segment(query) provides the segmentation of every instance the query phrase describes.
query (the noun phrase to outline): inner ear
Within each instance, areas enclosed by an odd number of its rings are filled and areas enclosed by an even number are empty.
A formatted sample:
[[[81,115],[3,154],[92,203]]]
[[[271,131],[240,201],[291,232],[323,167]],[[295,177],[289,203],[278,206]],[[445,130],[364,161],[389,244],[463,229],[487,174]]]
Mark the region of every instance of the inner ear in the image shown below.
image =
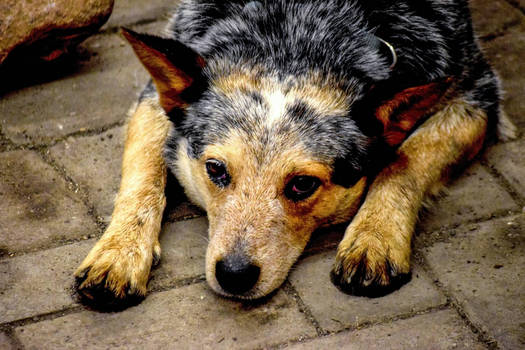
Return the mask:
[[[186,108],[204,89],[206,85],[206,81],[203,75],[203,69],[205,65],[205,60],[198,54],[190,48],[175,40],[162,38],[150,35],[137,33],[128,29],[122,28],[121,32],[131,45],[139,59],[150,74],[159,94],[159,101],[164,110],[169,113],[176,108]]]
[[[416,125],[422,122],[434,111],[436,106],[440,101],[452,83],[453,78],[448,78],[441,81],[431,83],[406,89],[396,94],[391,98],[381,102],[375,110],[375,117],[383,126],[383,137],[386,143],[391,146],[398,146],[404,141],[410,132]]]

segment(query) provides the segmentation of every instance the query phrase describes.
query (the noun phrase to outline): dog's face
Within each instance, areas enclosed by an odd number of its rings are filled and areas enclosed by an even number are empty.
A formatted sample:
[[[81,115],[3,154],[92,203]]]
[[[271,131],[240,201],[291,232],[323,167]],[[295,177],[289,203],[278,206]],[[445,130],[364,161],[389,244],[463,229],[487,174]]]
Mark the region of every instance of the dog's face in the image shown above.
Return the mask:
[[[214,290],[223,294],[253,299],[268,294],[283,282],[290,268],[301,253],[315,228],[325,224],[346,221],[356,212],[366,185],[366,177],[357,169],[344,187],[338,182],[333,169],[337,154],[344,151],[336,143],[326,142],[325,127],[334,138],[340,132],[358,132],[351,120],[346,124],[340,120],[347,114],[346,95],[332,86],[324,85],[312,78],[284,81],[275,77],[261,76],[251,70],[231,73],[210,81],[209,89],[200,100],[188,108],[186,121],[179,127],[187,136],[179,138],[174,159],[177,175],[191,198],[206,209],[210,223],[206,267],[207,280]],[[196,120],[200,120],[199,130],[194,130]],[[347,148],[361,147],[347,142]],[[199,144],[191,144],[191,139],[199,139]],[[365,139],[356,134],[354,141]]]
[[[436,86],[406,92],[376,108],[374,122],[381,127],[381,139],[364,133],[355,118],[350,116],[363,92],[359,85],[342,84],[333,77],[315,72],[283,76],[264,71],[264,67],[231,65],[222,61],[205,62],[200,56],[176,41],[160,39],[125,31],[125,35],[152,76],[159,94],[159,102],[175,125],[166,145],[166,160],[192,200],[206,209],[209,221],[209,242],[206,258],[206,274],[209,285],[220,294],[249,299],[266,295],[283,283],[290,269],[305,247],[313,231],[320,226],[347,221],[355,214],[363,197],[379,140],[392,147],[399,144],[421,115],[411,108],[408,114],[406,106],[429,102],[419,97],[412,103],[412,96],[428,95]],[[395,113],[396,121],[389,117]]]

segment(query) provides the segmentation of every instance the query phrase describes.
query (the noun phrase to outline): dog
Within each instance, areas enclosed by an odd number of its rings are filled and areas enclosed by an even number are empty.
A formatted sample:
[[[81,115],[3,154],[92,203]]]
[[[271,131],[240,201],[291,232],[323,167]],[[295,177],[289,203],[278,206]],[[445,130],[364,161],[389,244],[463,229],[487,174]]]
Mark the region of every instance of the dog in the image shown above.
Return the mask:
[[[239,299],[255,299],[268,295],[279,287],[302,252],[315,228],[351,221],[339,245],[331,274],[332,282],[343,291],[354,295],[383,296],[410,280],[411,242],[418,214],[426,197],[437,194],[453,173],[473,159],[490,139],[513,137],[514,127],[501,111],[499,81],[482,54],[472,28],[467,0],[280,0],[242,1],[182,0],[169,24],[166,38],[137,33],[127,29],[121,30],[151,77],[128,124],[122,168],[122,179],[111,222],[75,273],[78,293],[86,300],[106,305],[126,305],[145,297],[150,268],[160,260],[159,232],[165,204],[166,173],[171,170],[190,200],[206,210],[210,226],[205,268],[208,285],[218,294]]]

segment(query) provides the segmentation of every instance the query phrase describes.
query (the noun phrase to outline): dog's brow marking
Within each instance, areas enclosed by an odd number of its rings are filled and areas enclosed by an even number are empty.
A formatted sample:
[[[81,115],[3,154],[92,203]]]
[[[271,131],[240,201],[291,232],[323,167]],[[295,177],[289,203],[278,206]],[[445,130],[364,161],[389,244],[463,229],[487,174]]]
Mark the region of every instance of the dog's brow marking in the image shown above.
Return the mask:
[[[272,125],[277,121],[282,118],[282,117],[286,112],[286,97],[281,90],[272,90],[265,94],[266,99],[268,102],[270,108],[269,109],[267,117],[267,121],[268,125]]]

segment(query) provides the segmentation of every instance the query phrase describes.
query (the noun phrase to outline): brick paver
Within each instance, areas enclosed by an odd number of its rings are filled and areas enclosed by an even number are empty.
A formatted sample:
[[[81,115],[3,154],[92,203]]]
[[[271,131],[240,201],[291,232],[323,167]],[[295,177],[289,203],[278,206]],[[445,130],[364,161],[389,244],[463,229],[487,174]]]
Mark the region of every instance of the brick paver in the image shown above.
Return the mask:
[[[483,44],[487,57],[496,69],[502,81],[504,92],[504,108],[516,125],[519,126],[522,133],[525,128],[525,101],[522,96],[525,96],[525,74],[523,74],[525,67],[523,57],[525,53],[525,30],[511,30],[509,33]]]
[[[95,238],[85,241],[0,261],[0,323],[13,321],[36,315],[57,311],[74,305],[71,288],[73,283],[72,274],[96,242]],[[163,229],[161,236],[162,252],[162,264],[152,272],[152,276],[148,287],[150,291],[172,285],[178,281],[189,278],[202,276],[204,272],[204,259],[206,247],[207,220],[203,218],[167,224]]]
[[[460,303],[470,319],[497,340],[499,344],[509,349],[525,348],[525,274],[523,268],[525,264],[525,217],[520,215],[479,224],[477,229],[466,229],[458,232],[444,242],[437,243],[423,250],[429,264],[440,282]]]
[[[8,337],[4,332],[0,332],[0,349],[7,350],[14,350],[15,348],[11,341]]]
[[[502,176],[512,185],[514,189],[518,191],[522,198],[525,198],[525,159],[524,155],[525,145],[525,140],[518,140],[518,141],[497,145],[489,150],[486,156],[490,164],[495,167]]]
[[[57,163],[65,167],[66,171],[70,174],[73,180],[86,190],[89,199],[96,209],[97,215],[102,216],[104,221],[109,222],[115,198],[119,188],[121,163],[122,158],[125,127],[118,127],[96,135],[84,137],[70,137],[63,142],[59,143],[50,149],[50,154]]]
[[[412,280],[399,290],[384,297],[372,299],[347,295],[339,291],[331,282],[329,278],[330,269],[334,261],[335,252],[327,252],[304,259],[299,263],[290,276],[290,280],[301,298],[310,309],[313,315],[323,329],[331,331],[336,331],[348,327],[357,327],[361,324],[391,317],[401,314],[407,314],[444,304],[446,300],[444,296],[436,290],[432,282],[418,266],[414,267]]]
[[[72,273],[86,255],[95,241],[91,241],[78,243],[0,261],[0,322],[8,322],[55,311],[72,306],[74,302],[71,297]]]
[[[440,198],[421,215],[421,220],[418,224],[417,231],[430,231],[437,230],[445,226],[452,226],[477,219],[488,218],[495,213],[502,213],[511,210],[518,210],[519,207],[512,198],[484,168],[479,163],[475,163],[470,167],[455,181],[445,190],[446,196]]]
[[[508,28],[512,26],[524,26],[521,28],[525,28],[525,22],[522,22],[522,13],[506,1],[504,0],[494,0],[490,1],[480,0],[469,0],[475,30],[478,35],[482,37],[498,35],[504,32]],[[486,15],[489,14],[498,14],[496,15]]]
[[[97,232],[97,228],[93,220],[88,214],[88,209],[80,200],[59,173],[43,161],[37,153],[30,151],[14,151],[10,152],[0,153],[0,248],[7,252],[37,248],[38,245],[62,241]]]
[[[124,121],[128,110],[135,101],[147,80],[147,73],[136,59],[131,48],[117,34],[109,35],[102,34],[87,39],[83,46],[89,52],[90,58],[80,62],[78,71],[63,79],[9,93],[0,100],[0,124],[5,135],[17,143],[45,143],[53,139],[81,130],[101,128],[114,123]]]
[[[478,342],[476,338],[454,311],[450,310],[443,310],[402,320],[387,323],[360,330],[343,332],[335,335],[293,345],[290,349],[340,349],[355,350],[359,349],[376,350],[389,349],[393,350],[420,349],[430,349],[434,350],[445,349],[462,349],[477,350],[486,349],[484,345]]]
[[[294,300],[281,291],[266,303],[250,306],[237,302],[224,299],[211,292],[205,283],[203,283],[151,295],[141,304],[119,313],[110,314],[91,312],[82,312],[16,329],[16,334],[24,346],[31,349],[107,349],[108,347],[126,349],[188,349],[192,348],[209,349],[253,348],[275,344],[291,339],[298,339],[316,334],[314,329],[299,311]]]

